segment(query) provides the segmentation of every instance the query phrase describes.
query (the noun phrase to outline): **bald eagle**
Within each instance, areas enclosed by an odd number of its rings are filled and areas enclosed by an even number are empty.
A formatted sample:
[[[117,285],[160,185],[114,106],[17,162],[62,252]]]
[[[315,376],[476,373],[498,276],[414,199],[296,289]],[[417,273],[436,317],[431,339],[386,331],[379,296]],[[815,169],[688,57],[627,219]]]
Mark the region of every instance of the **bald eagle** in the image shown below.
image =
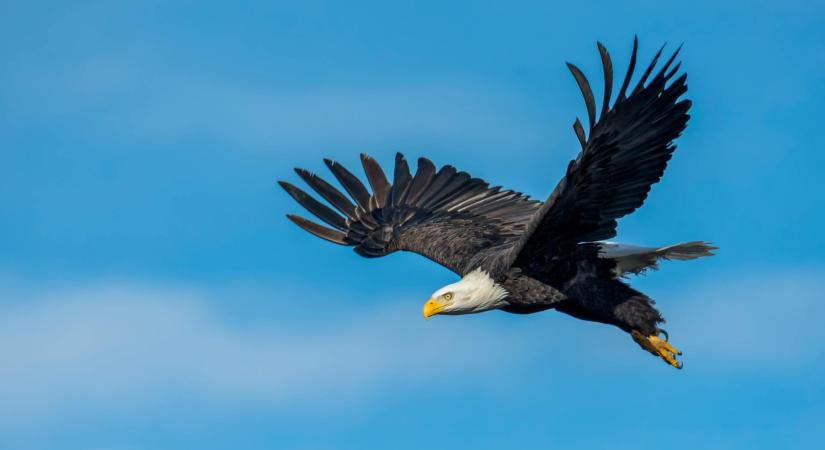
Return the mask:
[[[423,307],[423,317],[477,313],[496,309],[519,315],[554,309],[580,319],[615,325],[633,338],[644,349],[678,369],[683,365],[675,356],[682,354],[668,342],[667,333],[658,326],[664,321],[653,300],[626,284],[625,276],[657,268],[660,260],[688,260],[711,255],[716,248],[702,240],[661,247],[640,247],[604,241],[616,236],[617,220],[640,207],[654,184],[659,181],[676,147],[673,142],[686,127],[691,101],[681,98],[687,90],[685,73],[677,76],[681,62],[674,65],[679,49],[653,74],[664,47],[660,49],[632,88],[630,84],[636,63],[638,42],[635,38],[627,72],[611,105],[613,78],[611,58],[601,43],[597,43],[604,74],[604,93],[597,118],[597,105],[587,78],[575,65],[567,64],[583,96],[588,118],[588,132],[577,118],[573,127],[582,149],[545,202],[535,201],[520,193],[495,187],[449,165],[437,169],[429,159],[420,158],[413,176],[403,155],[397,154],[391,183],[376,160],[362,153],[361,160],[370,190],[342,165],[325,158],[325,164],[348,195],[306,170],[296,169],[298,176],[333,208],[317,200],[289,182],[278,182],[298,203],[330,227],[323,226],[299,216],[287,215],[290,220],[311,234],[337,244],[354,247],[355,252],[366,257],[380,257],[399,250],[418,253],[454,271],[462,279],[435,291]]]

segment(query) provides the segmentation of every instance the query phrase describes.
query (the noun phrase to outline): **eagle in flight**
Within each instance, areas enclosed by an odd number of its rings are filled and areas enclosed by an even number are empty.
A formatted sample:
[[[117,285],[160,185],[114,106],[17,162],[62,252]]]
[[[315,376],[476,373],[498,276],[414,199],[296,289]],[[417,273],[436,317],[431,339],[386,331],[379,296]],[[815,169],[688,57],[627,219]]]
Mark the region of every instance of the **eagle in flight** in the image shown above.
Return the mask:
[[[627,285],[624,277],[658,268],[659,260],[687,260],[710,255],[717,248],[699,240],[661,247],[643,247],[606,242],[616,234],[617,220],[641,207],[653,184],[659,181],[676,147],[673,142],[686,127],[691,101],[681,98],[687,90],[685,73],[678,75],[680,63],[674,64],[679,49],[654,74],[663,46],[632,87],[630,83],[636,65],[638,42],[635,38],[627,72],[612,103],[613,73],[611,57],[601,43],[597,43],[604,74],[604,92],[599,111],[587,78],[575,65],[567,64],[584,98],[588,119],[587,132],[579,119],[572,125],[582,148],[545,202],[535,201],[520,193],[495,187],[449,165],[437,169],[429,159],[419,158],[414,176],[402,154],[397,154],[391,183],[375,159],[362,153],[361,160],[370,189],[342,165],[326,158],[325,163],[347,195],[309,171],[296,169],[298,176],[329,204],[324,204],[288,182],[279,182],[289,195],[328,227],[292,214],[286,217],[311,234],[337,244],[354,247],[355,252],[366,257],[380,257],[399,250],[415,252],[446,267],[462,277],[459,281],[436,290],[422,308],[424,317],[476,313],[497,309],[522,315],[554,308],[579,319],[615,325],[629,334],[643,348],[678,369],[683,366],[675,357],[681,353],[668,342],[668,334],[658,326],[665,321],[651,298]]]

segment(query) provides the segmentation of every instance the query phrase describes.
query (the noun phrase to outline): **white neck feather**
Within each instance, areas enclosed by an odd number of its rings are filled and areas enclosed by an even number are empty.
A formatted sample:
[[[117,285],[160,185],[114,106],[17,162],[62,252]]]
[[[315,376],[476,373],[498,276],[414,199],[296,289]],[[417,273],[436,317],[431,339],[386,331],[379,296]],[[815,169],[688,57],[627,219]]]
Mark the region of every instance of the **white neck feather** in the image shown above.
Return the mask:
[[[487,272],[478,268],[466,274],[460,281],[459,284],[468,289],[473,302],[474,310],[481,311],[496,308],[501,306],[506,303],[504,299],[509,293],[492,279]]]

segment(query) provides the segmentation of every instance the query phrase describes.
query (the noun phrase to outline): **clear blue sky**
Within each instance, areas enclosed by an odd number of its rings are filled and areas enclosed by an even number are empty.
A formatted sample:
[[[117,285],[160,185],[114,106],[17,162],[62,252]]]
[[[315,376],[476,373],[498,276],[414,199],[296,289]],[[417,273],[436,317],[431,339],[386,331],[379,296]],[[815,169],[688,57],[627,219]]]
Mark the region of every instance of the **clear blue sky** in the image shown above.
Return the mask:
[[[0,449],[489,449],[692,448],[717,449],[819,448],[825,415],[825,305],[820,290],[825,274],[822,123],[825,94],[825,8],[822,2],[515,2],[251,2],[242,6],[219,2],[5,2],[0,27]],[[621,331],[551,312],[524,317],[498,313],[421,320],[420,306],[432,291],[455,279],[451,273],[413,254],[370,260],[302,233],[283,217],[300,209],[274,184],[277,179],[295,180],[294,165],[322,171],[322,156],[354,166],[363,150],[389,165],[396,150],[412,159],[422,155],[543,200],[578,149],[570,124],[585,109],[564,61],[575,62],[601,86],[596,40],[606,43],[620,72],[626,65],[634,33],[639,34],[644,61],[665,41],[682,49],[694,115],[664,179],[641,210],[621,222],[619,241],[652,245],[704,238],[720,245],[719,257],[673,264],[632,283],[658,300],[674,344],[684,349],[685,370],[676,371],[642,351]]]

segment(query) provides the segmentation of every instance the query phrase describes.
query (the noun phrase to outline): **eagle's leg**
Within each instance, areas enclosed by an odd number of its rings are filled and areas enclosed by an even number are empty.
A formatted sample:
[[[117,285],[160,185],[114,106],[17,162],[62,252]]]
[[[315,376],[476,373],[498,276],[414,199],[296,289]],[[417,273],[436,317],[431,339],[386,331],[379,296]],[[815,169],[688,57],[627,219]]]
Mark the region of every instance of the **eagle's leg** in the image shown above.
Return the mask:
[[[659,357],[672,366],[678,369],[682,369],[682,363],[676,360],[676,356],[681,355],[680,351],[669,344],[667,340],[655,335],[651,336],[646,336],[637,330],[631,330],[631,335],[636,342],[644,349],[654,355]]]
[[[650,353],[659,357],[670,365],[679,369],[683,366],[675,357],[682,354],[659,335],[667,335],[658,325],[664,322],[664,318],[654,306],[653,300],[619,280],[594,277],[582,279],[567,286],[567,294],[569,298],[556,306],[557,310],[581,319],[615,325],[631,335],[635,342]]]

